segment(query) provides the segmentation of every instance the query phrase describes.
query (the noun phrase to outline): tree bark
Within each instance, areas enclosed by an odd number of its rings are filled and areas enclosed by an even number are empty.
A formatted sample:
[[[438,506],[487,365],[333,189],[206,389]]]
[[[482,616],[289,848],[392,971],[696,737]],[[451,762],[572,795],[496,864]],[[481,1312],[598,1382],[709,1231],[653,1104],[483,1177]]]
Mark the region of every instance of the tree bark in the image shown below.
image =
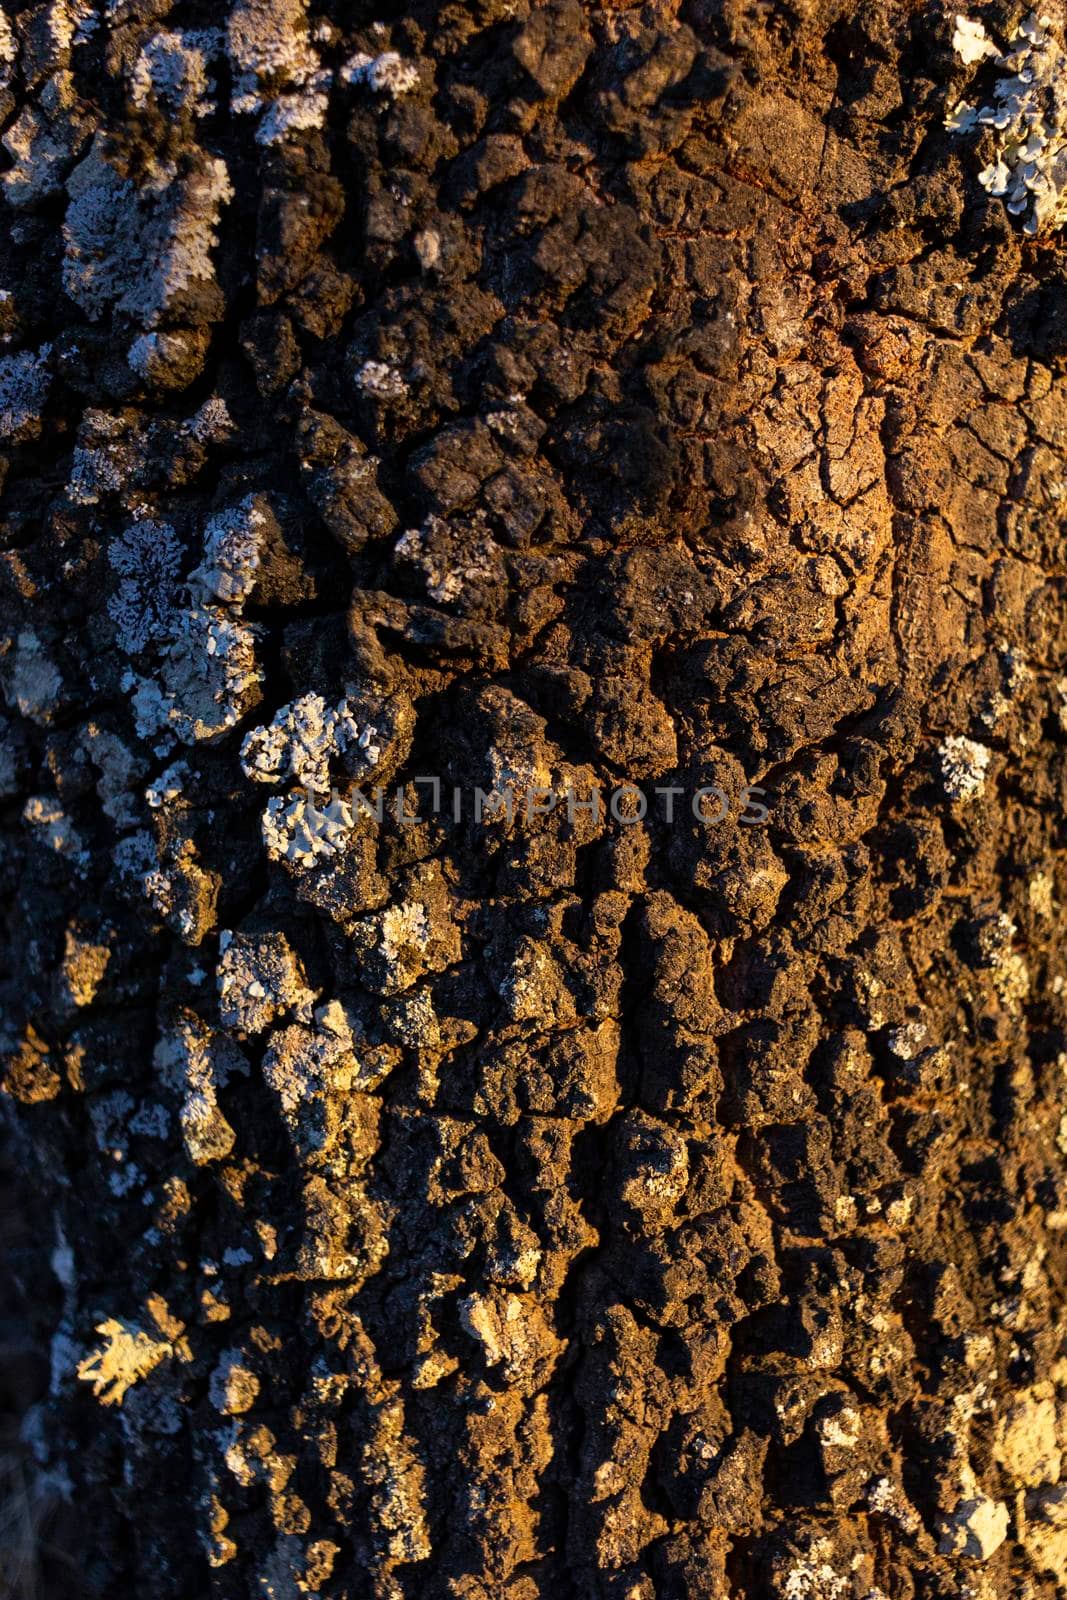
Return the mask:
[[[958,100],[989,98],[1001,64],[941,6],[500,0],[383,9],[237,0],[224,21],[137,0],[97,21],[55,0],[0,29],[6,150],[1,364],[6,983],[2,1075],[17,1217],[9,1270],[23,1328],[49,1366],[22,1427],[37,1477],[32,1515],[53,1502],[85,1595],[504,1600],[911,1600],[911,1596],[1052,1599],[1067,1587],[1067,1438],[1064,895],[1067,296],[1062,239],[1035,204],[1033,238],[982,169],[1000,158],[994,127],[944,127]],[[1003,50],[1019,17],[997,0],[981,16]],[[44,1547],[35,1559],[56,1596],[73,1581]]]

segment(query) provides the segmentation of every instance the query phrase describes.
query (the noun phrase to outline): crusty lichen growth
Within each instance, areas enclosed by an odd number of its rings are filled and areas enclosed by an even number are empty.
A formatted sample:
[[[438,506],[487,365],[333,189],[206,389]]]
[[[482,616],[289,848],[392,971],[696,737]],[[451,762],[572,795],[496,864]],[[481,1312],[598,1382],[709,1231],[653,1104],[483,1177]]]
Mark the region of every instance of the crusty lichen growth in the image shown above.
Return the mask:
[[[336,1136],[342,1115],[339,1098],[357,1084],[360,1073],[351,1026],[343,1007],[334,1001],[317,1009],[312,1027],[293,1025],[274,1033],[262,1065],[265,1078],[276,1097],[293,1143],[305,1156],[325,1154]]]
[[[14,231],[0,287],[0,378],[51,377],[46,398],[12,410],[3,514],[10,807],[0,1093],[27,1133],[76,1259],[35,1439],[106,1534],[92,1566],[101,1593],[203,1592],[206,1560],[225,1594],[524,1599],[554,1587],[611,1600],[736,1593],[743,1600],[863,1600],[1067,1585],[1044,1576],[1062,1528],[1067,1382],[1056,1377],[1067,1217],[1065,1004],[1054,935],[1067,888],[1057,793],[1067,715],[1063,629],[1064,373],[1055,321],[1067,300],[1053,253],[1016,238],[997,198],[975,219],[921,155],[945,148],[938,98],[909,92],[908,65],[948,54],[944,15],[923,6],[852,8],[844,41],[821,7],[486,3],[382,9],[231,0],[222,13],[101,4],[95,38],[74,44],[88,0],[35,0],[12,16],[19,59],[3,98]],[[162,1344],[143,1307],[148,1283],[165,1284],[195,1331],[196,1363],[164,1358],[107,1410],[74,1375],[104,1317]],[[154,243],[187,238],[188,187],[218,158],[239,190],[187,287],[161,290]],[[770,774],[770,826],[735,827],[737,789]],[[964,30],[959,82],[1000,72],[977,30]],[[732,818],[705,828],[690,791],[722,780]],[[649,814],[607,809],[622,777],[643,784]]]
[[[203,560],[190,576],[184,597],[175,579],[179,553],[171,528],[150,521],[134,526],[113,545],[112,562],[125,577],[109,608],[122,629],[123,648],[133,653],[154,643],[159,665],[152,674],[128,672],[122,681],[129,692],[139,737],[155,741],[156,753],[166,754],[176,740],[189,744],[216,739],[233,727],[256,703],[263,678],[255,653],[255,630],[241,618],[244,604],[255,587],[260,563],[261,538],[269,518],[256,496],[252,496],[211,518],[205,527]]]
[[[1007,212],[1022,219],[1023,232],[1032,235],[1059,230],[1067,220],[1067,60],[1061,35],[1047,15],[1032,13],[1021,23],[1002,55],[979,23],[958,15],[952,44],[963,62],[972,65],[994,60],[1001,72],[993,88],[992,103],[978,105],[960,100],[946,119],[946,126],[956,134],[988,129],[993,135],[994,158],[979,174],[979,182],[991,195],[1004,199]]]
[[[241,1350],[231,1349],[223,1352],[209,1382],[209,1400],[216,1410],[227,1416],[239,1415],[251,1409],[260,1391],[260,1381],[254,1371],[250,1369],[247,1358]]]
[[[0,660],[0,683],[8,704],[22,715],[43,726],[53,721],[61,702],[63,685],[61,673],[46,642],[33,629],[24,629],[17,634]]]
[[[938,749],[942,784],[945,794],[954,801],[971,801],[983,793],[992,757],[989,749],[964,736],[948,736]]]
[[[132,525],[117,536],[108,547],[109,564],[120,577],[118,588],[108,601],[108,613],[116,624],[120,648],[127,654],[138,654],[151,643],[167,640],[174,626],[175,602],[182,550],[174,529],[167,524],[149,518]]]
[[[361,982],[382,994],[400,994],[429,972],[440,972],[459,959],[462,952],[462,934],[455,918],[449,888],[437,863],[430,860],[413,869],[402,882],[404,891],[393,904],[352,924],[351,935],[355,949],[361,958]]]
[[[135,1324],[110,1317],[96,1327],[96,1331],[104,1336],[104,1343],[78,1364],[77,1377],[92,1384],[94,1394],[104,1406],[121,1404],[129,1388],[149,1374],[174,1352],[172,1344],[151,1335]]]
[[[260,1033],[283,1014],[290,1013],[301,1020],[310,1021],[314,992],[306,984],[300,962],[283,934],[249,935],[224,931],[220,936],[220,958],[216,971],[220,1016],[223,1026],[243,1034]]]
[[[227,25],[227,48],[235,78],[232,104],[238,113],[260,109],[262,89],[278,85],[303,85],[319,68],[319,59],[310,42],[305,0],[239,0],[229,14]]]
[[[389,50],[373,56],[362,52],[352,56],[341,70],[342,81],[352,85],[364,85],[384,97],[398,98],[412,92],[419,84],[419,72],[416,63],[404,59],[395,51]]]
[[[41,430],[41,413],[51,386],[52,379],[49,361],[52,346],[45,344],[35,353],[27,351],[0,358],[0,438],[15,443],[37,437]]]
[[[263,543],[270,525],[270,513],[262,496],[248,495],[239,503],[212,516],[205,527],[203,559],[190,578],[193,589],[202,591],[207,599],[237,605],[246,601],[254,590],[263,556]]]
[[[163,1034],[156,1047],[154,1064],[163,1082],[179,1099],[179,1126],[187,1155],[195,1165],[202,1166],[225,1158],[233,1148],[237,1135],[219,1107],[217,1095],[234,1073],[247,1072],[247,1067],[236,1048],[223,1036],[215,1034],[197,1017],[188,1012]]]
[[[289,862],[303,868],[314,866],[320,859],[329,859],[341,851],[355,828],[356,820],[352,807],[337,794],[321,807],[304,792],[297,791],[284,798],[276,796],[269,801],[261,819],[262,836],[267,853],[272,860]]]
[[[40,85],[36,99],[22,105],[1,140],[13,163],[1,180],[6,200],[14,207],[30,207],[59,191],[67,169],[92,128],[72,66],[72,46],[85,41],[96,20],[90,0],[52,0],[29,13],[23,12],[16,20],[18,43],[5,16],[0,27],[0,90],[9,91],[14,82],[13,67],[20,57],[24,76]]]
[[[136,459],[143,443],[142,429],[126,417],[89,406],[82,415],[73,452],[67,494],[74,503],[81,505],[96,505],[106,498],[119,492],[132,476]]]
[[[241,748],[242,765],[247,777],[258,783],[272,784],[284,782],[296,783],[318,795],[329,790],[331,760],[338,761],[350,750],[361,755],[369,770],[378,764],[380,752],[374,724],[359,725],[354,705],[346,697],[330,708],[321,695],[311,693],[281,707],[269,725],[254,728],[246,735]]]
[[[162,30],[154,35],[143,45],[130,73],[130,99],[135,108],[144,109],[156,105],[170,114],[187,112],[198,118],[209,114],[215,109],[211,94],[213,86],[207,66],[216,40],[212,35],[203,32]]]
[[[282,143],[291,135],[322,127],[326,119],[333,73],[322,69],[309,35],[305,0],[239,0],[229,15],[227,26],[227,49],[234,78],[231,106],[238,114],[261,113],[255,136],[257,143],[268,146]]]
[[[215,607],[195,607],[182,614],[178,629],[164,656],[158,678],[144,679],[131,674],[124,680],[129,688],[139,737],[157,741],[155,748],[163,753],[170,749],[175,738],[185,743],[212,740],[232,728],[255,702],[263,676],[256,662],[253,629]]]
[[[97,136],[89,152],[73,171],[66,185],[70,199],[63,231],[66,246],[63,273],[65,291],[95,321],[112,309],[152,329],[180,296],[215,283],[211,252],[218,242],[216,231],[221,208],[233,195],[224,161],[198,152],[182,173],[172,165],[162,165],[140,189],[109,161],[102,136]]]
[[[426,1520],[424,1470],[412,1453],[405,1430],[404,1407],[399,1399],[380,1407],[375,1419],[372,1435],[364,1449],[363,1474],[371,1489],[371,1518],[374,1538],[384,1556],[393,1562],[410,1563],[425,1560],[431,1553],[430,1531]]]

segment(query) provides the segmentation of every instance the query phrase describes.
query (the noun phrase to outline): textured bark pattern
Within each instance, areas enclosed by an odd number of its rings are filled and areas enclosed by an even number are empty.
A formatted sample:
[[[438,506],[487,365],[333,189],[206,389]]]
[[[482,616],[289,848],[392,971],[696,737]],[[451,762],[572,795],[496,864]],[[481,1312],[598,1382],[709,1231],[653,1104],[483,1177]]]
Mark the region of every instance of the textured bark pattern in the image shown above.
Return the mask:
[[[230,14],[138,0],[99,16],[52,0],[13,18],[5,56],[1,380],[7,935],[2,1083],[34,1239],[18,1250],[25,1311],[52,1352],[50,1390],[26,1423],[45,1487],[67,1497],[81,1526],[79,1592],[100,1596],[691,1600],[1050,1600],[1067,1586],[1064,1077],[1065,554],[1067,285],[1057,239],[1030,242],[975,179],[982,147],[942,128],[968,81],[943,6],[481,0],[390,8],[238,0]],[[472,817],[472,788],[608,789],[620,783],[767,789],[765,827],[664,816]],[[401,783],[417,821],[301,814],[298,787]],[[468,797],[458,822],[413,779],[432,773]]]

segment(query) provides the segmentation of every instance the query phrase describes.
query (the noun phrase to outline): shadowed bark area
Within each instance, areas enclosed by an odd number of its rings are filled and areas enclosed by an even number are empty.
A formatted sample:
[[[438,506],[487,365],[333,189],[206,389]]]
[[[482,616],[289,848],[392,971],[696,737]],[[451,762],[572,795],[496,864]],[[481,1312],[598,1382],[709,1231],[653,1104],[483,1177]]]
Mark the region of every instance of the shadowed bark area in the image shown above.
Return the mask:
[[[403,6],[237,0],[230,11],[141,0],[107,10],[50,0],[1,26],[0,527],[4,959],[0,1086],[14,1173],[11,1346],[37,1350],[39,1373],[10,1382],[33,1475],[18,1514],[49,1515],[86,1596],[296,1600],[1052,1600],[1067,1588],[1066,971],[1061,946],[1067,734],[1067,280],[1051,181],[976,111],[1018,67],[1020,9],[991,3],[974,33],[942,5],[485,0]],[[1048,88],[1046,162],[1055,179],[1059,108]],[[1039,46],[1059,83],[1063,16]]]

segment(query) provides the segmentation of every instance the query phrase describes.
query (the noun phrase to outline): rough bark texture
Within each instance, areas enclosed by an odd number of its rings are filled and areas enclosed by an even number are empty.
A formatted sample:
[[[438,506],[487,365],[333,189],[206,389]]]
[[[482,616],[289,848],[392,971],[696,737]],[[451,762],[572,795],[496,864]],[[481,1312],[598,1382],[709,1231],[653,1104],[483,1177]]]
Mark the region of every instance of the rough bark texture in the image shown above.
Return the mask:
[[[990,148],[942,124],[981,67],[961,63],[944,6],[684,0],[641,6],[495,0],[400,7],[238,0],[231,11],[137,0],[101,13],[49,0],[3,29],[2,525],[6,959],[2,1080],[23,1218],[13,1272],[51,1379],[23,1432],[76,1537],[77,1592],[97,1596],[685,1600],[1051,1600],[1067,1586],[1067,1440],[1064,867],[1067,283],[1057,235],[1031,240],[975,176]],[[305,812],[300,787],[404,785],[412,816]],[[670,823],[660,796],[640,822],[562,804],[624,781],[683,790]],[[766,824],[696,821],[692,792],[764,787]],[[543,817],[474,817],[472,793],[533,784],[561,797]],[[994,4],[981,14],[1002,38],[1023,13]],[[425,774],[465,797],[435,813]]]

